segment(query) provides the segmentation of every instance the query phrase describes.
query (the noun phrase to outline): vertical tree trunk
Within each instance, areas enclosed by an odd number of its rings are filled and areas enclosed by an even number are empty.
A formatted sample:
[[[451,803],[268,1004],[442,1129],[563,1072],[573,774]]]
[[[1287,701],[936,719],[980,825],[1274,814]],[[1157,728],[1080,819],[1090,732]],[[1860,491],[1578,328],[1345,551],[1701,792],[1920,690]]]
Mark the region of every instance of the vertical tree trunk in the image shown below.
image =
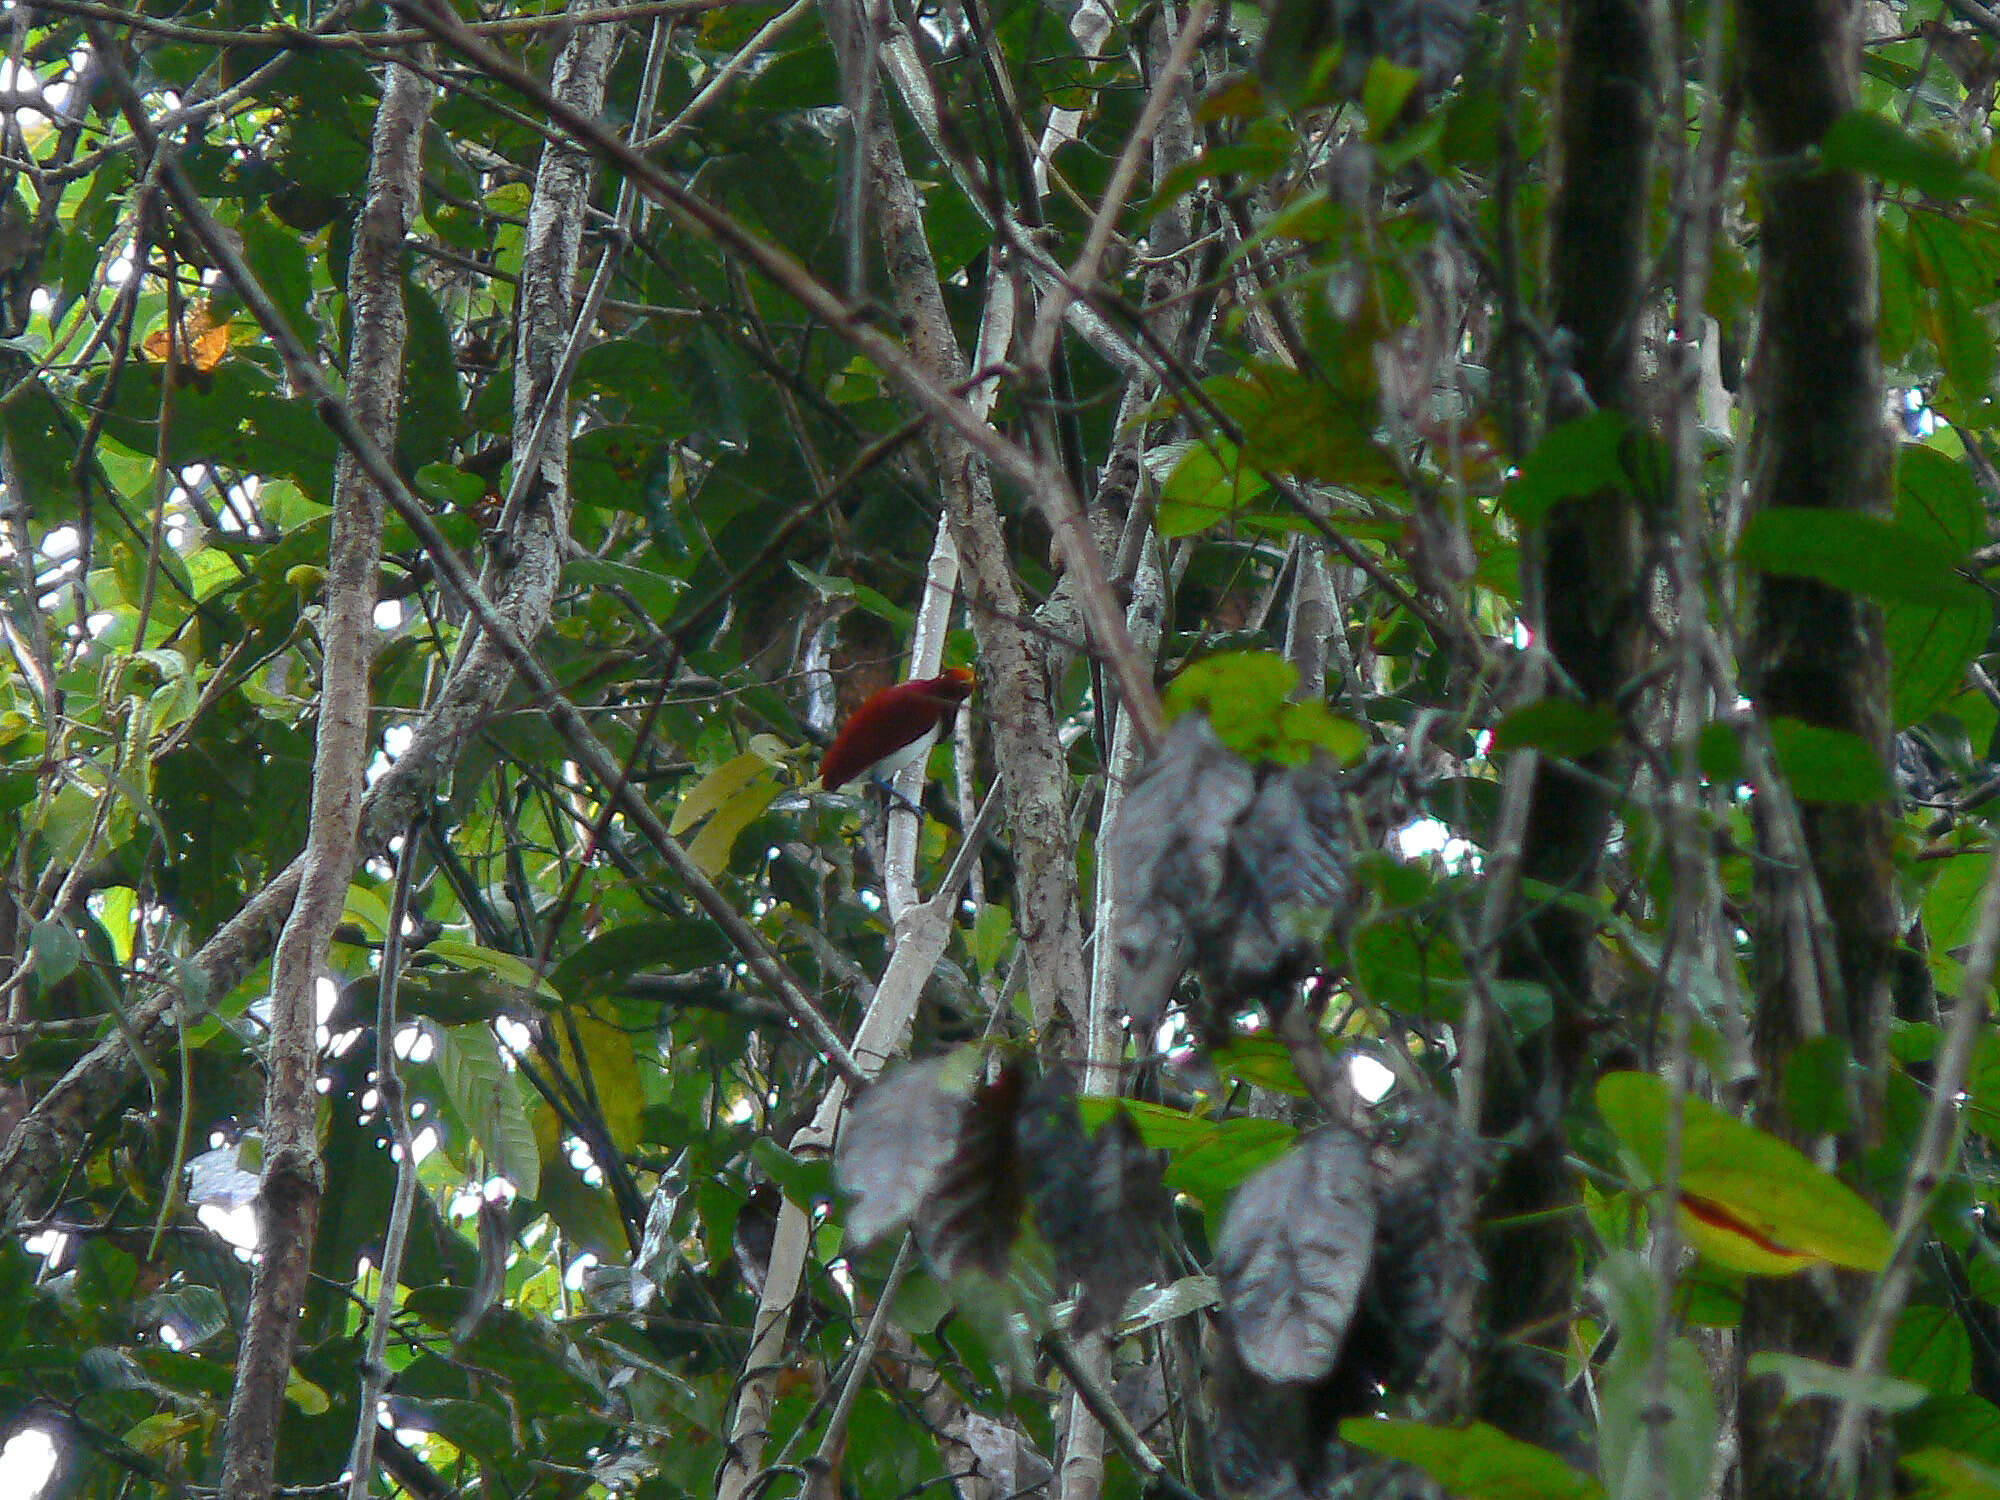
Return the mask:
[[[1876,328],[1877,295],[1870,190],[1854,173],[1826,171],[1802,157],[1857,100],[1859,7],[1850,0],[1760,0],[1737,6],[1747,93],[1761,162],[1763,305],[1754,389],[1758,445],[1750,499],[1751,507],[1806,506],[1889,513],[1891,449],[1884,421]],[[1809,870],[1787,869],[1773,857],[1760,863],[1755,1043],[1761,1123],[1784,1132],[1783,1068],[1797,1044],[1822,1022],[1872,1078],[1882,1065],[1895,937],[1889,807],[1878,801],[1864,806],[1805,804],[1799,810]],[[1878,609],[1852,595],[1803,579],[1765,578],[1759,584],[1744,675],[1761,711],[1859,735],[1885,758],[1890,754],[1887,659]],[[1846,1491],[1829,1468],[1833,1411],[1822,1401],[1782,1406],[1775,1380],[1746,1382],[1739,1412],[1745,1500],[1829,1495]],[[1845,1362],[1864,1288],[1847,1279],[1803,1277],[1752,1282],[1740,1341],[1745,1351],[1780,1350]],[[1816,882],[1834,940],[1831,971],[1798,972],[1812,950],[1776,940],[1808,879]],[[1865,1441],[1858,1492],[1886,1493],[1890,1466],[1880,1423]],[[1871,1108],[1838,1145],[1848,1157],[1869,1138]],[[1759,830],[1769,856],[1783,848],[1767,821]]]
[[[1555,422],[1628,403],[1645,262],[1646,209],[1658,109],[1652,8],[1642,0],[1567,0],[1560,120],[1561,180],[1551,211],[1550,279],[1553,317],[1569,340],[1576,381],[1559,381],[1548,413]],[[1525,1090],[1493,1089],[1483,1127],[1489,1133],[1508,1133],[1533,1116],[1534,1137],[1503,1166],[1485,1216],[1496,1219],[1546,1213],[1575,1201],[1559,1114],[1583,1058],[1594,927],[1588,915],[1525,886],[1498,961],[1505,977],[1545,984],[1552,997],[1553,1023],[1529,1043],[1520,1062]],[[1588,702],[1611,707],[1636,670],[1640,642],[1638,596],[1643,539],[1636,500],[1614,490],[1560,505],[1531,543],[1524,582],[1531,613],[1556,664]],[[1584,759],[1583,773],[1546,759],[1536,770],[1521,852],[1520,875],[1534,885],[1568,892],[1593,879],[1610,821],[1619,756],[1611,749]],[[1568,1223],[1559,1214],[1490,1235],[1485,1253],[1494,1269],[1488,1319],[1500,1333],[1533,1328],[1556,1344],[1575,1300],[1573,1251]],[[1487,1382],[1479,1403],[1487,1416],[1525,1437],[1561,1446],[1569,1424],[1560,1408],[1559,1379],[1524,1379],[1521,1369],[1501,1369]]]

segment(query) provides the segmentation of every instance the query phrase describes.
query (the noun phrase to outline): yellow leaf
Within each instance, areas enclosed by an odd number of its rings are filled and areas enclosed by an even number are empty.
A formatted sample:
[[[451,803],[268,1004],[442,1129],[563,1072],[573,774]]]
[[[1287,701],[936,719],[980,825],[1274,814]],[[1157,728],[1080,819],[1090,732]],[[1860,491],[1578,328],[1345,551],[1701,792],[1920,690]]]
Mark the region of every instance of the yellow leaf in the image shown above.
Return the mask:
[[[287,1399],[309,1416],[324,1415],[330,1408],[330,1398],[324,1389],[293,1370],[288,1375],[286,1394]]]
[[[732,800],[759,776],[770,771],[770,762],[756,753],[745,753],[725,763],[706,775],[682,797],[670,825],[670,832],[677,838],[694,827],[700,820]]]
[[[631,1035],[581,1010],[571,1011],[604,1121],[618,1146],[628,1148],[638,1143],[643,1102],[640,1076]],[[582,1087],[582,1072],[564,1020],[559,1016],[551,1018],[548,1030],[568,1075]]]
[[[700,833],[688,846],[688,854],[704,872],[712,877],[721,875],[740,833],[765,810],[781,790],[778,779],[764,766],[762,776],[745,787],[714,813]]]

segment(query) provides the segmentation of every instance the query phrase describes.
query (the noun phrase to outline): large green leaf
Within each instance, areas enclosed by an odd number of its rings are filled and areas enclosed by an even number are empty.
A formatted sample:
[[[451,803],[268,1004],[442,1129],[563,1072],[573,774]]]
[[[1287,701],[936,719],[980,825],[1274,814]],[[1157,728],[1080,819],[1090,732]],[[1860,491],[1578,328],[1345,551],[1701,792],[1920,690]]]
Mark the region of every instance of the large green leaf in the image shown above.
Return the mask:
[[[1376,436],[1378,417],[1373,405],[1337,391],[1329,382],[1279,365],[1254,364],[1240,374],[1212,379],[1205,388],[1218,407],[1238,423],[1243,431],[1242,461],[1259,469],[1371,491],[1393,491],[1399,481],[1398,467]]]
[[[1990,202],[1997,198],[1992,181],[1966,165],[1955,152],[1934,139],[1923,138],[1888,117],[1866,110],[1855,110],[1835,122],[1821,142],[1821,157],[1827,166],[1860,172],[1891,184],[1911,187],[1932,198],[1951,200],[1973,197]]]
[[[1955,572],[1962,558],[1929,528],[1854,511],[1812,507],[1776,507],[1759,512],[1746,527],[1737,551],[1741,561],[1767,573],[1808,578],[1881,602],[1933,606],[1980,602],[1978,591]]]
[[[1599,1500],[1605,1492],[1595,1479],[1573,1468],[1551,1452],[1517,1440],[1482,1422],[1463,1427],[1434,1427],[1415,1422],[1370,1418],[1349,1418],[1340,1423],[1340,1438],[1353,1446],[1413,1465],[1432,1477],[1454,1500]]]
[[[2000,1500],[2000,1467],[1991,1467],[1961,1453],[1940,1447],[1929,1447],[1901,1455],[1899,1463],[1903,1471],[1916,1481],[1911,1493],[1918,1500]]]
[[[1236,445],[1223,438],[1207,443],[1189,443],[1163,485],[1157,512],[1157,526],[1162,537],[1175,538],[1194,534],[1234,518],[1269,491],[1268,481],[1244,463]]]
[[[1807,802],[1868,803],[1888,795],[1892,787],[1886,766],[1872,748],[1857,735],[1780,716],[1772,721],[1770,730],[1777,767],[1790,784],[1795,796]]]
[[[1959,596],[1928,602],[1898,602],[1885,605],[1884,626],[1893,665],[1893,719],[1898,726],[1916,722],[1963,685],[1967,668],[1986,644],[1992,627],[1992,606],[1984,596]],[[1929,537],[1961,561],[1984,540],[1985,512],[1979,490],[1967,466],[1928,446],[1903,448],[1898,460],[1896,522],[1907,531]]]
[[[1494,729],[1494,751],[1499,752],[1526,748],[1565,758],[1577,757],[1606,747],[1619,737],[1622,727],[1619,717],[1609,710],[1584,704],[1572,698],[1543,698],[1510,712]]]
[[[1989,855],[1969,852],[1957,854],[1937,863],[1922,904],[1926,937],[1936,951],[1947,952],[1971,940],[1974,921],[1993,863]]]
[[[1523,464],[1520,475],[1505,491],[1502,502],[1524,527],[1539,524],[1553,507],[1562,501],[1587,497],[1606,490],[1629,491],[1633,485],[1628,460],[1635,433],[1625,415],[1608,408],[1562,423],[1550,431]]]
[[[1618,1334],[1617,1342],[1599,1377],[1599,1469],[1612,1500],[1649,1500],[1658,1494],[1693,1495],[1702,1492],[1712,1464],[1718,1421],[1704,1357],[1694,1341],[1659,1326],[1658,1278],[1652,1266],[1635,1251],[1617,1251],[1601,1262],[1594,1284]],[[1656,1361],[1657,1339],[1669,1337],[1663,1359]],[[1656,1386],[1656,1373],[1665,1378]]]
[[[1787,1401],[1818,1396],[1841,1402],[1852,1401],[1874,1409],[1894,1412],[1907,1411],[1924,1401],[1929,1393],[1922,1385],[1890,1375],[1864,1376],[1847,1368],[1791,1354],[1765,1351],[1752,1355],[1744,1367],[1749,1376],[1777,1376],[1784,1384]]]
[[[435,1064],[445,1088],[464,1123],[487,1154],[494,1172],[511,1180],[522,1197],[532,1199],[540,1193],[541,1157],[516,1074],[504,1065],[497,1040],[486,1025],[428,1028],[435,1041]]]
[[[1873,1272],[1886,1263],[1893,1237],[1880,1215],[1850,1188],[1822,1170],[1787,1142],[1725,1114],[1703,1099],[1683,1095],[1680,1189],[1684,1201],[1712,1224],[1805,1264],[1814,1259]],[[1662,1181],[1671,1102],[1666,1083],[1651,1074],[1615,1071],[1598,1082],[1595,1099],[1605,1120],[1645,1174],[1655,1183]]]

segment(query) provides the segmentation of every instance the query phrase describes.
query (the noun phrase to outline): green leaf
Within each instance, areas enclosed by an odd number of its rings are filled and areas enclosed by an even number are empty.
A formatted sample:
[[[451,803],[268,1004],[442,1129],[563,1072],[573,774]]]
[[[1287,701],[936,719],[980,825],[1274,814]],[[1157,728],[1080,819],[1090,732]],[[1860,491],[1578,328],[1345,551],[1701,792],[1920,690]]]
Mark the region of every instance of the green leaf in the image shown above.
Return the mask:
[[[510,1180],[523,1198],[535,1199],[540,1193],[540,1153],[521,1093],[520,1079],[504,1065],[495,1035],[484,1025],[428,1029],[436,1045],[435,1066],[453,1105],[490,1160],[494,1171]]]
[[[734,799],[760,777],[771,771],[770,763],[762,756],[747,752],[733,758],[706,774],[680,798],[669,826],[669,832],[676,837],[682,836],[705,818]]]
[[[1985,1464],[2000,1464],[2000,1410],[1991,1402],[1972,1394],[1933,1397],[1897,1421],[1897,1438],[1907,1452],[1933,1446],[1948,1447]]]
[[[1258,1035],[1234,1038],[1224,1047],[1211,1054],[1211,1062],[1220,1076],[1258,1087],[1296,1097],[1305,1097],[1308,1092],[1299,1078],[1286,1045],[1274,1037]]]
[[[1380,920],[1363,927],[1352,940],[1351,955],[1355,979],[1372,1003],[1405,1013],[1453,1018],[1460,1012],[1466,980],[1465,964],[1457,947],[1450,939],[1432,935],[1412,918]]]
[[[1665,1413],[1652,1410],[1656,1341],[1663,1333],[1656,1320],[1659,1282],[1651,1266],[1638,1254],[1622,1250],[1607,1257],[1598,1269],[1597,1286],[1618,1330],[1618,1342],[1600,1377],[1599,1469],[1614,1500],[1649,1500],[1658,1494],[1692,1495],[1702,1493],[1711,1464],[1718,1423],[1705,1360],[1691,1338],[1672,1336],[1666,1350],[1664,1386],[1657,1392]]]
[[[1798,1045],[1784,1063],[1784,1094],[1787,1112],[1794,1126],[1806,1135],[1832,1135],[1845,1130],[1850,1122],[1847,1089],[1848,1051],[1839,1038],[1830,1034],[1808,1039]]]
[[[766,775],[741,791],[711,817],[687,849],[690,858],[710,876],[719,876],[727,866],[738,838],[765,810],[782,790],[776,774],[767,771]]]
[[[1912,1493],[1916,1500],[2000,1500],[2000,1470],[1981,1463],[1959,1452],[1934,1447],[1902,1454],[1898,1462],[1904,1472],[1914,1477],[1917,1483]]]
[[[1930,885],[1923,896],[1922,909],[1926,935],[1934,951],[1947,952],[1970,941],[1984,888],[1992,872],[1992,856],[1980,853],[1959,853],[1936,863]]]
[[[1179,1151],[1204,1143],[1216,1135],[1219,1126],[1214,1121],[1167,1106],[1136,1100],[1086,1096],[1076,1101],[1085,1126],[1094,1132],[1114,1114],[1123,1113],[1130,1117],[1145,1145],[1152,1148]]]
[[[1743,782],[1746,774],[1739,729],[1735,725],[1724,722],[1711,722],[1704,726],[1698,736],[1696,755],[1698,765],[1703,775],[1718,785],[1728,786]]]
[[[1975,196],[1990,201],[1994,196],[1993,185],[1968,168],[1955,154],[1935,143],[1920,138],[1890,118],[1865,110],[1854,110],[1834,123],[1820,144],[1821,159],[1828,168],[1856,171],[1887,183],[1911,187],[1932,198],[1951,201]]]
[[[35,923],[30,934],[30,950],[35,960],[37,974],[44,985],[52,984],[68,976],[82,960],[84,949],[81,941],[74,931],[59,918],[49,917]]]
[[[1273,364],[1254,364],[1241,374],[1212,378],[1205,387],[1211,399],[1244,430],[1243,460],[1262,470],[1293,473],[1299,477],[1378,493],[1394,491],[1401,481],[1397,465],[1375,436],[1378,422],[1373,393],[1342,392],[1320,377]]]
[[[632,975],[651,970],[685,973],[718,963],[731,951],[712,923],[705,919],[639,921],[594,932],[589,941],[564,958],[548,976],[558,994],[577,1002],[619,993]]]
[[[1421,76],[1417,70],[1397,64],[1378,54],[1371,60],[1363,83],[1362,100],[1371,139],[1381,140],[1397,120]]]
[[[1921,1385],[1889,1375],[1863,1376],[1844,1367],[1794,1355],[1767,1351],[1752,1355],[1746,1365],[1746,1373],[1753,1377],[1774,1376],[1783,1382],[1787,1402],[1810,1397],[1822,1397],[1841,1402],[1853,1401],[1870,1408],[1894,1412],[1909,1410],[1927,1399],[1930,1393]]]
[[[571,1079],[584,1088],[584,1072],[570,1038],[572,1023],[582,1044],[583,1056],[602,1119],[613,1140],[621,1149],[630,1149],[639,1143],[643,1094],[633,1035],[573,1006],[566,1017],[552,1016],[549,1027],[550,1042]]]
[[[537,977],[534,965],[518,956],[458,939],[442,937],[432,940],[422,951],[459,969],[487,974],[524,995],[535,995],[544,1000],[558,1001],[562,999],[545,976]]]
[[[1855,511],[1812,507],[1773,507],[1751,518],[1737,549],[1740,561],[1770,574],[1808,578],[1876,601],[1934,607],[1980,601],[1978,590],[1954,571],[1962,559],[1932,529]]]
[[[1259,748],[1262,758],[1290,765],[1308,764],[1322,750],[1343,766],[1360,762],[1370,745],[1367,731],[1350,719],[1334,714],[1322,701],[1288,702],[1279,711],[1276,730]]]
[[[863,610],[890,625],[899,636],[908,634],[913,625],[913,618],[909,610],[896,605],[875,588],[855,580],[816,572],[795,561],[789,561],[788,566],[794,575],[810,585],[825,598],[850,598]]]
[[[1909,444],[1898,453],[1895,521],[1907,530],[1929,536],[1959,558],[1985,542],[1985,512],[1978,485],[1967,465],[1934,448]]]
[[[1188,445],[1162,487],[1156,522],[1162,538],[1191,536],[1237,516],[1270,490],[1263,476],[1244,464],[1238,448],[1224,437]]]
[[[1749,1233],[1789,1253],[1871,1272],[1886,1263],[1893,1237],[1878,1213],[1854,1191],[1816,1166],[1797,1149],[1693,1096],[1683,1097],[1680,1191],[1720,1209]],[[1669,1095],[1664,1082],[1648,1073],[1613,1072],[1599,1081],[1595,1100],[1608,1125],[1654,1183],[1663,1178]]]
[[[1550,430],[1521,466],[1520,476],[1503,492],[1502,503],[1523,527],[1540,524],[1556,504],[1610,490],[1629,491],[1632,487],[1626,460],[1628,437],[1634,432],[1624,415],[1608,408],[1563,423]]]
[[[747,751],[711,771],[682,797],[669,828],[678,837],[707,817],[708,823],[688,845],[689,856],[712,878],[725,869],[738,836],[762,814],[783,788],[768,756]]]
[[[1168,716],[1175,718],[1196,710],[1206,711],[1217,736],[1229,748],[1249,759],[1263,759],[1263,748],[1272,742],[1298,680],[1298,670],[1277,653],[1266,651],[1239,651],[1214,654],[1188,665],[1168,684],[1164,697]]]
[[[1791,785],[1794,795],[1804,801],[1860,804],[1872,802],[1890,794],[1892,784],[1881,758],[1864,740],[1853,734],[1779,716],[1770,725],[1777,769]]]
[[[1164,1175],[1168,1188],[1187,1193],[1212,1207],[1222,1196],[1289,1149],[1297,1137],[1297,1128],[1279,1121],[1259,1119],[1235,1119],[1213,1127],[1213,1136],[1174,1158]]]
[[[768,1137],[760,1137],[752,1143],[751,1154],[757,1164],[792,1202],[811,1212],[819,1203],[836,1201],[838,1196],[832,1162],[823,1156],[801,1161]]]
[[[323,1415],[331,1408],[331,1399],[325,1389],[294,1371],[288,1373],[285,1393],[286,1399],[308,1416]]]
[[[1964,683],[1967,668],[1986,644],[1992,625],[1991,605],[1983,596],[1940,602],[1890,604],[1885,607],[1884,627],[1892,662],[1893,722],[1899,727],[1919,721]],[[1898,459],[1896,522],[1907,531],[1927,536],[1961,561],[1984,540],[1984,507],[1975,481],[1966,465],[1930,447],[1905,446]]]
[[[1947,1307],[1920,1303],[1907,1307],[1892,1334],[1885,1365],[1891,1373],[1939,1395],[1967,1394],[1971,1380],[1971,1341],[1964,1323]]]
[[[1551,1452],[1517,1440],[1482,1422],[1458,1428],[1433,1427],[1414,1422],[1362,1417],[1341,1421],[1340,1438],[1355,1447],[1405,1462],[1423,1470],[1457,1500],[1600,1500],[1604,1491],[1595,1479],[1573,1468]]]
[[[1884,632],[1892,663],[1892,723],[1898,729],[1921,721],[1964,684],[1967,670],[1985,647],[1992,628],[1992,608],[1982,596],[1931,607],[1897,603],[1884,606]]]
[[[1494,728],[1494,751],[1530,749],[1561,758],[1575,759],[1615,743],[1623,729],[1618,715],[1608,709],[1587,705],[1568,698],[1544,698],[1511,712]]]
[[[291,327],[309,349],[319,342],[320,331],[310,312],[311,270],[300,235],[262,214],[250,214],[237,223],[244,260]]]

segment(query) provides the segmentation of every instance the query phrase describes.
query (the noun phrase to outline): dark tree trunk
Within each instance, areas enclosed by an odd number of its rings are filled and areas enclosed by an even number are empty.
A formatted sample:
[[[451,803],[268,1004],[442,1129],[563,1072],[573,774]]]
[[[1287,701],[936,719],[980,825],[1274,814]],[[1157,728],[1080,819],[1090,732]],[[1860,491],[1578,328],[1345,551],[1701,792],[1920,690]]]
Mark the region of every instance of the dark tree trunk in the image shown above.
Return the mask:
[[[1803,156],[1857,100],[1859,9],[1851,0],[1745,0],[1737,9],[1747,94],[1760,161],[1764,292],[1754,387],[1757,441],[1750,504],[1890,512],[1891,462],[1876,338],[1876,274],[1870,190],[1856,174],[1821,170]],[[1864,806],[1804,804],[1799,813],[1809,871],[1783,866],[1791,842],[1767,822],[1759,828],[1767,858],[1760,862],[1755,1040],[1761,1124],[1788,1132],[1782,1097],[1783,1069],[1795,1046],[1819,1024],[1845,1044],[1866,1078],[1878,1078],[1883,1062],[1895,928],[1889,806],[1878,801]],[[1745,678],[1761,712],[1855,734],[1889,757],[1888,666],[1879,611],[1855,596],[1806,580],[1765,577],[1758,588]],[[1739,1410],[1744,1500],[1802,1500],[1847,1492],[1830,1471],[1831,1404],[1812,1400],[1783,1407],[1776,1381],[1746,1381]],[[1752,1279],[1740,1343],[1744,1351],[1780,1350],[1845,1363],[1866,1284],[1860,1278]],[[1816,881],[1831,935],[1832,964],[1812,962],[1813,945],[1784,942],[1780,934],[1798,930],[1802,881]],[[1887,1494],[1890,1468],[1884,1429],[1865,1434],[1858,1493]],[[1874,1105],[1866,1098],[1840,1152],[1849,1159],[1870,1137]]]
[[[1540,1215],[1525,1226],[1490,1234],[1484,1251],[1493,1270],[1488,1322],[1502,1335],[1533,1329],[1532,1341],[1559,1349],[1575,1300],[1575,1256],[1568,1219],[1555,1211],[1577,1201],[1560,1113],[1578,1078],[1586,1050],[1593,924],[1586,913],[1548,900],[1544,888],[1578,890],[1594,879],[1610,820],[1620,757],[1610,750],[1585,759],[1582,771],[1545,759],[1531,788],[1520,866],[1526,886],[1498,959],[1503,976],[1545,984],[1552,997],[1553,1023],[1523,1049],[1519,1088],[1495,1087],[1483,1124],[1492,1134],[1533,1121],[1532,1139],[1506,1163],[1485,1208],[1488,1220]],[[1567,342],[1576,379],[1560,378],[1549,405],[1552,422],[1629,404],[1645,262],[1646,212],[1659,100],[1655,82],[1654,10],[1641,0],[1566,0],[1560,121],[1561,179],[1551,211],[1550,274],[1552,316]],[[1629,494],[1610,491],[1557,506],[1530,546],[1525,583],[1551,656],[1574,690],[1590,703],[1613,707],[1636,671],[1640,644],[1638,599],[1643,547],[1639,505]],[[1526,1438],[1562,1447],[1573,1426],[1556,1379],[1538,1380],[1514,1366],[1492,1370],[1480,1397],[1483,1415]]]

